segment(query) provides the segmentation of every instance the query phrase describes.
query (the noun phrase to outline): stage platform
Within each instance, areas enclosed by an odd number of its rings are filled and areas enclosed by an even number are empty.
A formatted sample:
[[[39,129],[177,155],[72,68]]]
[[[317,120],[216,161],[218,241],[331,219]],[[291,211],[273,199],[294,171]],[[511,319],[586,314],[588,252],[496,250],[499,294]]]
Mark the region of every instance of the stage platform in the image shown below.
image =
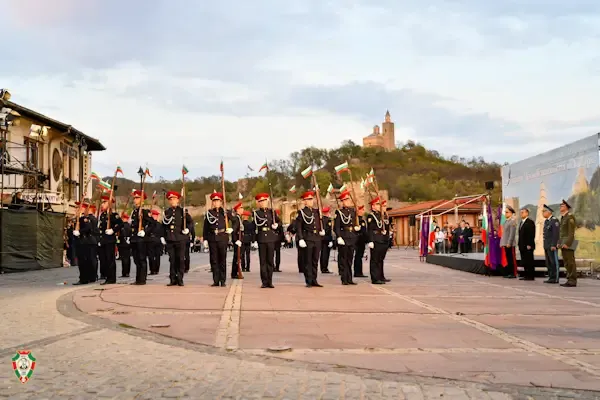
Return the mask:
[[[453,269],[484,275],[488,273],[488,268],[484,266],[485,253],[466,253],[462,254],[454,253],[449,254],[431,254],[427,255],[426,260],[427,263],[447,267]],[[542,256],[535,256],[534,259],[536,275],[543,276],[547,271],[545,264],[545,258]],[[523,268],[520,264],[520,257],[517,251],[517,257],[518,271],[522,272]],[[559,255],[559,262],[561,266],[560,271],[565,272],[562,261]]]

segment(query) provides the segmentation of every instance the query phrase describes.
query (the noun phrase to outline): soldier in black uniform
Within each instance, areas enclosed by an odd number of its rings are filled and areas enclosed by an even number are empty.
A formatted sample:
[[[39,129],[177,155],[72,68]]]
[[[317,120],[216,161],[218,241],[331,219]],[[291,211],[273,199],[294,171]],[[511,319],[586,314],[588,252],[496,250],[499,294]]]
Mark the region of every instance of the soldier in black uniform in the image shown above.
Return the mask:
[[[307,191],[301,196],[304,202],[305,207],[299,211],[296,221],[297,223],[297,235],[299,238],[299,247],[305,249],[305,265],[304,272],[306,287],[322,287],[317,280],[319,259],[322,242],[322,239],[325,235],[320,216],[320,210],[313,208],[314,195],[314,191]]]
[[[149,273],[151,275],[158,275],[160,268],[160,260],[162,253],[162,249],[163,245],[161,239],[164,239],[164,235],[165,233],[163,225],[158,219],[160,214],[159,210],[151,209],[151,215],[152,219],[150,220],[146,229],[146,237],[145,235],[147,250]]]
[[[88,218],[93,224],[91,236],[85,241],[89,247],[88,251],[91,252],[89,256],[91,264],[91,268],[94,272],[93,276],[95,277],[90,282],[94,282],[98,280],[99,267],[98,256],[98,248],[101,236],[100,231],[98,227],[97,210],[95,205],[92,204],[88,206]],[[100,271],[100,279],[106,279],[106,271]]]
[[[188,227],[193,222],[189,214],[185,215],[183,208],[179,206],[181,194],[175,191],[170,191],[166,194],[170,207],[165,209],[163,217],[163,235],[160,239],[162,245],[166,245],[169,256],[170,270],[169,278],[171,282],[166,286],[184,286],[183,278],[185,271],[185,246],[189,246],[189,236],[190,230]]]
[[[79,281],[72,285],[80,285],[87,284],[96,280],[96,273],[92,269],[92,265],[90,257],[90,252],[89,245],[86,245],[92,232],[92,223],[89,218],[87,209],[88,205],[84,202],[80,207],[80,215],[77,217],[79,221],[79,227],[76,223],[73,233],[76,245],[79,273]],[[79,207],[79,202],[74,203]]]
[[[242,271],[250,272],[250,261],[251,247],[256,245],[256,227],[253,221],[250,221],[249,218],[252,214],[248,211],[243,211],[242,217],[243,219],[243,231],[242,242],[241,257]]]
[[[373,284],[385,284],[385,280],[383,270],[383,263],[389,244],[389,235],[386,229],[386,225],[381,212],[381,206],[379,197],[377,197],[370,202],[372,212],[367,216],[367,224],[368,246],[370,250],[370,270],[371,280]]]
[[[109,201],[113,203],[116,201],[109,194],[105,194],[101,196],[102,200],[98,226],[101,234],[98,251],[101,268],[106,275],[106,280],[102,284],[116,284],[116,256],[115,252],[116,242],[116,237],[115,233],[119,233],[121,228],[122,223],[119,214],[115,212],[110,212],[109,207]]]
[[[253,212],[253,217],[256,228],[256,232],[258,245],[260,266],[260,272],[262,284],[261,288],[274,288],[272,279],[274,268],[274,258],[275,246],[280,240],[277,230],[281,222],[272,209],[268,208],[269,195],[266,193],[261,193],[255,196],[256,201],[259,208]]]
[[[357,241],[355,246],[354,265],[354,277],[359,277],[364,278],[368,277],[363,273],[363,260],[367,238],[366,229],[366,222],[364,218],[364,205],[360,205],[362,206],[358,206],[358,218],[361,229],[357,234]]]
[[[212,274],[213,274],[213,282],[212,286],[216,287],[219,286],[225,287],[226,277],[226,268],[227,248],[229,240],[229,234],[234,231],[230,228],[226,228],[225,212],[222,207],[223,194],[215,192],[211,194],[210,198],[212,202],[212,209],[208,211],[205,216],[203,233],[204,237],[204,245],[209,248],[209,256]]]
[[[242,202],[238,202],[232,209],[232,213],[230,214],[232,231],[231,238],[234,244],[233,249],[233,257],[231,273],[231,279],[238,279],[238,260],[239,260],[241,270],[242,259],[241,261],[242,253],[244,227],[242,219],[242,215],[244,211],[243,204]],[[239,251],[239,257],[237,256]]]
[[[129,277],[130,273],[131,263],[131,247],[130,243],[132,230],[129,221],[129,216],[126,212],[122,212],[121,217],[122,223],[120,231],[118,234],[118,247],[120,259],[122,267],[122,273],[121,277]]]
[[[285,237],[283,227],[281,223],[276,230],[277,235],[279,240],[276,243],[274,249],[275,260],[274,263],[274,272],[281,272],[280,266],[281,264],[281,248],[283,243],[285,243]],[[276,210],[276,214],[279,219],[280,217],[280,210]]]
[[[338,250],[338,264],[340,272],[341,281],[343,285],[355,285],[352,279],[352,264],[354,249],[361,227],[358,221],[356,210],[351,207],[352,199],[349,191],[345,191],[340,194],[340,198],[343,207],[337,210],[334,223],[334,230],[337,238]]]
[[[294,240],[296,245],[297,253],[297,260],[298,272],[304,274],[305,262],[305,253],[306,253],[305,249],[300,247],[298,243],[299,239],[297,233],[297,223],[296,219],[293,219],[287,229],[290,235],[294,235],[294,238],[290,238],[290,240]]]
[[[137,285],[145,285],[148,272],[147,257],[147,243],[144,238],[146,234],[145,230],[150,222],[151,218],[149,209],[141,209],[142,201],[147,199],[147,195],[140,190],[135,190],[132,195],[134,204],[134,209],[132,213],[131,219],[132,235],[130,240],[133,259],[136,266],[136,281],[132,284]],[[140,227],[140,219],[141,221],[141,230]]]
[[[330,207],[323,207],[323,218],[322,216],[325,233],[325,236],[323,236],[320,258],[320,265],[321,273],[326,274],[331,274],[331,271],[328,270],[329,261],[331,249],[333,246],[333,223],[330,217],[329,218]]]
[[[196,235],[195,230],[195,224],[192,218],[187,209],[185,209],[186,220],[190,222],[188,226],[189,231],[190,231],[189,235],[189,239],[187,245],[185,249],[185,273],[189,272],[190,268],[190,250],[195,240]]]

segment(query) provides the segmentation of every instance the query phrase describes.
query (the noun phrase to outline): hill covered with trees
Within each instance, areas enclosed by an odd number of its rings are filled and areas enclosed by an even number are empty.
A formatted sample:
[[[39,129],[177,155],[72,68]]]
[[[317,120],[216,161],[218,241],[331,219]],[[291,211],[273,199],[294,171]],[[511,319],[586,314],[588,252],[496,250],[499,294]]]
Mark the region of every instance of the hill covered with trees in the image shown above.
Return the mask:
[[[319,186],[323,190],[328,187],[330,182],[337,187],[341,186],[341,182],[335,173],[334,167],[348,160],[355,181],[360,181],[373,167],[380,187],[388,191],[390,197],[405,202],[413,202],[438,199],[450,199],[457,195],[469,195],[485,192],[485,181],[495,181],[494,199],[500,199],[500,174],[501,164],[485,162],[482,158],[468,160],[454,156],[450,158],[443,158],[437,151],[429,150],[417,143],[410,141],[391,151],[385,151],[373,148],[364,148],[351,141],[346,141],[338,148],[329,150],[311,147],[292,153],[289,158],[270,162],[268,176],[274,197],[283,197],[290,196],[289,190],[294,184],[299,192],[311,186],[302,176],[300,172],[312,164],[319,169],[315,173]],[[234,182],[226,181],[226,190],[229,199],[237,199],[239,191],[248,199],[257,193],[270,191],[267,180],[263,178],[264,173],[250,172],[246,177]],[[187,205],[203,206],[206,194],[221,190],[220,176],[211,176],[186,179]],[[158,182],[149,182],[145,189],[149,196],[156,190],[158,205],[162,205],[163,191],[174,190],[181,191],[181,180],[171,181],[162,180]],[[139,183],[118,177],[117,181],[120,204],[133,188],[139,188]],[[348,181],[348,175],[344,173],[344,179]]]

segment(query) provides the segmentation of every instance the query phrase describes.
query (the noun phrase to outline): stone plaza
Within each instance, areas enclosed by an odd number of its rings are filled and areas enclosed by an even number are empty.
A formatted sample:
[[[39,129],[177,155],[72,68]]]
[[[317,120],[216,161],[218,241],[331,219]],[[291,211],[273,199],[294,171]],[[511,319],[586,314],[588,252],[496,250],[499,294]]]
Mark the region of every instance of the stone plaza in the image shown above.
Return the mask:
[[[212,287],[207,254],[192,254],[192,269],[186,277],[186,287],[166,287],[168,262],[163,256],[161,272],[144,286],[125,285],[132,279],[106,286],[88,285],[80,289],[69,285],[78,277],[76,267],[5,275],[0,276],[0,303],[3,315],[0,337],[0,397],[19,399],[150,399],[173,398],[206,399],[517,399],[600,398],[600,281],[581,279],[578,287],[572,289],[543,284],[541,279],[529,282],[474,275],[420,262],[415,250],[391,249],[386,259],[386,276],[392,280],[385,285],[370,285],[370,280],[357,278],[358,286],[341,286],[338,274],[318,275],[323,288],[304,288],[303,276],[297,271],[295,250],[282,250],[282,271],[274,276],[275,289],[261,289],[257,256],[253,252],[251,270],[243,280],[228,280],[226,288]],[[30,381],[22,385],[15,376],[10,361],[16,350],[31,349],[38,363]],[[336,262],[332,259],[329,270],[336,271]]]

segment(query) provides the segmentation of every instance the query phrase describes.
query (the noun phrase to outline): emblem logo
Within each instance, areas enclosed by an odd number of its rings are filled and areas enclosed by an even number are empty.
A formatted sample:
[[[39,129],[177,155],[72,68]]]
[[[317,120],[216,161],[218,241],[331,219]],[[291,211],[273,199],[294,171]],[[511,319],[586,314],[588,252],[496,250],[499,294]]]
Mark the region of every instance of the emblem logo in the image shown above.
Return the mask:
[[[24,384],[29,380],[32,375],[36,365],[36,360],[28,349],[24,351],[17,351],[16,355],[12,359],[12,363],[13,369],[16,375],[20,382]]]

